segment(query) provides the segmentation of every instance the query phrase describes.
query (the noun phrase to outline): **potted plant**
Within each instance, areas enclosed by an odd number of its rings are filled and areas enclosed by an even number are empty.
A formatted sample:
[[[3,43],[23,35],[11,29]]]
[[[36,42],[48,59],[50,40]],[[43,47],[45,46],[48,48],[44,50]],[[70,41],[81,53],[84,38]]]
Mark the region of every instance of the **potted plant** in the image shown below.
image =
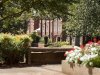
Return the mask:
[[[31,47],[38,47],[38,44],[40,40],[40,36],[36,33],[38,32],[34,32],[30,35],[33,40],[31,45],[33,46]]]

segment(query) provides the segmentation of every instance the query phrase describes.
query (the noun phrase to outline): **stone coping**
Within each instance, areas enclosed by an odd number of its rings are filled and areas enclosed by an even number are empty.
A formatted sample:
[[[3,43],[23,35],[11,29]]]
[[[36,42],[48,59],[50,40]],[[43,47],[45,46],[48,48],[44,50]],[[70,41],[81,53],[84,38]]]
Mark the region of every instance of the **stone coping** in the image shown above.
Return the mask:
[[[48,48],[50,47],[41,47],[43,48],[37,47],[30,47],[29,50],[33,52],[38,52],[51,51],[65,51],[73,49],[72,48],[68,48],[58,47]]]

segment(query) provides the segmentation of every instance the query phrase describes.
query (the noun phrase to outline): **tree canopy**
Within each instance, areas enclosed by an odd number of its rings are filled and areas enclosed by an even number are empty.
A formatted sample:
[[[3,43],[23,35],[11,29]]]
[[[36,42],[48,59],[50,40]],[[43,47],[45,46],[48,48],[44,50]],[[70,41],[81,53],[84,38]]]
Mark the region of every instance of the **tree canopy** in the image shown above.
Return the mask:
[[[37,13],[41,16],[44,15],[51,16],[64,17],[68,15],[69,14],[70,14],[68,11],[68,5],[73,4],[71,3],[76,2],[76,0],[2,0],[0,3],[1,6],[0,7],[1,12],[0,13],[0,21],[4,20],[5,19],[10,17],[10,18],[14,17],[18,17],[19,16],[24,12],[26,12],[24,11],[28,12],[32,11],[34,15],[36,13]]]
[[[70,14],[68,10],[68,6],[74,4],[72,3],[76,3],[78,1],[76,0],[0,0],[0,25],[1,25],[0,27],[4,29],[5,28],[9,28],[13,26],[14,24],[17,25],[18,25],[20,20],[20,22],[24,22],[22,21],[30,17],[34,17],[37,16],[41,18],[44,17],[56,18],[54,17],[63,18],[67,18],[68,14],[69,16]]]

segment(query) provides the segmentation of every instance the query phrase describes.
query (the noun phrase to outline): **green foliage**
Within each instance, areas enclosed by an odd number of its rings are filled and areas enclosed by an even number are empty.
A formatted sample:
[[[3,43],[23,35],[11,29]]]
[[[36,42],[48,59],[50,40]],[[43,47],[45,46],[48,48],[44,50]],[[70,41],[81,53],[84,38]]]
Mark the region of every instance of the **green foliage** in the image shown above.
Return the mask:
[[[74,3],[75,3],[79,0],[1,0],[0,3],[0,32],[9,32],[17,34],[15,33],[21,33],[25,32],[24,28],[28,28],[26,26],[26,20],[31,17],[35,18],[39,17],[37,18],[57,18],[55,17],[62,18],[60,17],[65,18],[67,18],[67,15],[71,15],[70,14],[68,11],[68,6],[73,4]]]
[[[38,42],[44,44],[44,37],[41,37],[40,41]]]
[[[34,32],[30,35],[33,40],[32,44],[33,43],[38,43],[40,40],[40,36],[35,32]]]
[[[49,38],[48,40],[48,44],[51,44],[52,43],[52,39]]]
[[[30,15],[26,12],[23,12],[23,15],[22,12],[20,5],[16,4],[16,2],[15,1],[17,0],[13,1],[14,0],[2,0],[0,3],[0,10],[1,8],[0,17],[0,32],[5,32],[3,33],[8,32],[15,34],[17,34],[25,32],[27,27],[26,24],[26,19],[28,18],[26,14]]]
[[[44,44],[45,43],[44,38],[45,37],[41,37],[40,41],[38,42]],[[52,39],[48,38],[48,44],[51,44],[52,43]]]
[[[28,35],[14,35],[16,36],[9,34],[2,34],[4,33],[0,34],[0,51],[1,57],[4,61],[5,63],[10,64],[15,64],[19,62],[21,55],[22,57],[24,53],[25,54],[26,51],[29,47],[32,40],[31,39]]]
[[[51,45],[49,46],[52,47],[60,47],[69,45],[69,42],[56,42]]]
[[[100,56],[98,56],[90,60],[87,64],[87,66],[98,67],[100,68]],[[90,64],[91,62],[91,66]]]

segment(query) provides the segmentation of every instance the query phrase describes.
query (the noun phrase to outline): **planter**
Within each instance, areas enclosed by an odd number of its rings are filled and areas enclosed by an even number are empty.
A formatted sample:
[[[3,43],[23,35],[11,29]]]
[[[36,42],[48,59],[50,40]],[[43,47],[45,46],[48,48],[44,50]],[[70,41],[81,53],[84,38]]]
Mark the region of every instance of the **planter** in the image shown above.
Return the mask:
[[[100,75],[100,68],[91,68],[93,67],[87,68],[86,66],[80,65],[80,66],[76,64],[71,64],[71,65],[66,63],[68,62],[66,60],[62,60],[62,72],[69,75]]]

